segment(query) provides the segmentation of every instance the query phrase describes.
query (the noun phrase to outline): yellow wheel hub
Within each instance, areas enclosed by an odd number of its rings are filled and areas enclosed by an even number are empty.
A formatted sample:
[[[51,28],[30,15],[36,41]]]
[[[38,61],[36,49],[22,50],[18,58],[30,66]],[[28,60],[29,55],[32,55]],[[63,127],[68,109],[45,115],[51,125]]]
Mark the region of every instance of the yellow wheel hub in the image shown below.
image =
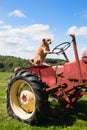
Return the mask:
[[[23,109],[27,112],[32,112],[34,108],[34,97],[33,93],[28,90],[24,90],[22,91],[21,91],[19,99],[20,104]]]
[[[36,104],[35,96],[34,92],[30,84],[24,80],[18,80],[12,84],[10,92],[10,102],[13,112],[21,118],[23,119],[27,119],[31,117],[35,110],[35,102]]]

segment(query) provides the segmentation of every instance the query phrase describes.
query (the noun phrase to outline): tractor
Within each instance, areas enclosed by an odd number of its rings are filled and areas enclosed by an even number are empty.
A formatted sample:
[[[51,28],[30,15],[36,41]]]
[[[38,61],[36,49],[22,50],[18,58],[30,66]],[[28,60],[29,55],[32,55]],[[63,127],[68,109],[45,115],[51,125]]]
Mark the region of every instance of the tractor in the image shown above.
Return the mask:
[[[55,66],[53,66],[45,62],[43,62],[41,66],[36,66],[33,64],[33,60],[30,60],[31,64],[33,65],[28,68],[22,69],[21,68],[14,72],[9,80],[7,89],[6,94],[7,92],[7,110],[10,116],[11,116],[23,122],[30,124],[38,124],[44,117],[46,118],[47,113],[49,109],[49,105],[50,105],[48,98],[52,97],[58,100],[62,99],[65,103],[65,108],[71,108],[76,101],[80,98],[85,95],[87,95],[87,51],[84,51],[81,59],[79,59],[75,35],[70,35],[72,39],[71,42],[65,42],[58,45],[52,50],[53,54],[54,52],[58,55],[63,54],[67,62],[63,65],[59,66],[59,59],[57,62]],[[75,61],[70,62],[65,52],[70,46],[72,43],[73,47],[73,48],[75,56]]]

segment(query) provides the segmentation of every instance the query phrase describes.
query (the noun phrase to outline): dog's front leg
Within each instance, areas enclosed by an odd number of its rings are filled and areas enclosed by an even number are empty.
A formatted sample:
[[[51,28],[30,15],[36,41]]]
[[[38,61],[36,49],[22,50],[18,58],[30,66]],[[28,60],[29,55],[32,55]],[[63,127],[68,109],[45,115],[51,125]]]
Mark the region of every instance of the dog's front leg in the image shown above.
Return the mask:
[[[46,50],[44,47],[44,54],[50,54],[53,53],[49,50]]]

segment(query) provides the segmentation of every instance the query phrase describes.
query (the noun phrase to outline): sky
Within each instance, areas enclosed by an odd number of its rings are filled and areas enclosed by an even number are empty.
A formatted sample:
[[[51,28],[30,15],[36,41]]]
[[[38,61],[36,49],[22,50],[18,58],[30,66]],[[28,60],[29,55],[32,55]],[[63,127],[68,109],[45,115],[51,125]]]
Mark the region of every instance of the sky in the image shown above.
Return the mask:
[[[52,43],[50,46],[51,51],[55,46],[56,46],[61,43],[67,41],[71,42],[71,37],[68,35],[73,34],[76,36],[76,40],[78,49],[79,56],[81,59],[83,51],[87,49],[87,0],[13,0],[15,1],[9,0],[0,0],[0,55],[5,55],[14,56],[27,59],[33,59],[35,53],[43,38],[47,38],[47,37],[52,39]],[[74,60],[73,48],[71,43],[71,46],[66,52],[69,57],[70,60]],[[59,56],[55,55],[50,55],[50,54],[46,57],[50,57],[54,58],[58,57],[59,59]]]

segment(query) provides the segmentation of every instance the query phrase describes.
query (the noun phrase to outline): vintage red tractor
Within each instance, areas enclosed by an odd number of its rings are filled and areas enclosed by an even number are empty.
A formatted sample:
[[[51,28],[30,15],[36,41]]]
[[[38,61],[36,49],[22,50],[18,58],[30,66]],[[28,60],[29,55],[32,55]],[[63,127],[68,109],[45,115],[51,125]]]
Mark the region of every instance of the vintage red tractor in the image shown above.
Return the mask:
[[[78,55],[76,42],[75,37],[76,36],[72,35],[71,34],[72,40],[69,44],[69,42],[65,42],[55,47],[53,50],[56,54],[60,54],[59,53],[63,54],[67,61],[63,66],[59,66],[59,62],[58,61],[56,66],[52,66],[46,63],[44,63],[40,66],[35,66],[33,65],[33,61],[31,61],[32,65],[32,66],[26,69],[20,69],[15,72],[10,79],[7,89],[7,108],[9,115],[10,115],[20,120],[29,124],[37,123],[45,116],[46,118],[46,113],[49,107],[49,103],[48,98],[50,96],[56,99],[60,99],[64,100],[66,105],[65,106],[66,108],[70,108],[73,104],[73,103],[77,101],[77,99],[83,96],[83,95],[87,95],[87,51],[84,51],[83,55],[81,60],[79,60]],[[65,52],[65,51],[72,43],[73,45],[75,57],[76,60],[73,62],[69,62],[68,58]]]

